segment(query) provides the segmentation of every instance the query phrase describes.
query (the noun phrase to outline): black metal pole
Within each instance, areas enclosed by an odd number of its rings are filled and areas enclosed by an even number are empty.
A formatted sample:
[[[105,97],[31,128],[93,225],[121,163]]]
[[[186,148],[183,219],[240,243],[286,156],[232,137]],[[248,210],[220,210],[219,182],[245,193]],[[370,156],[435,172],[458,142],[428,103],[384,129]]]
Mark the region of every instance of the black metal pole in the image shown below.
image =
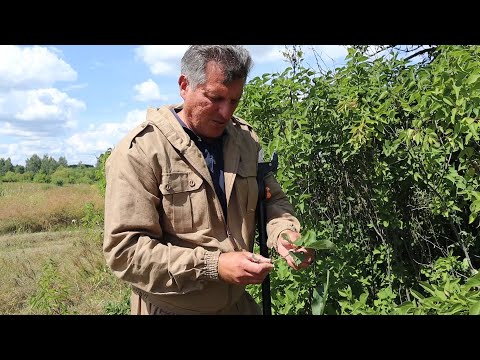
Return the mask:
[[[275,150],[269,163],[261,162],[258,165],[257,175],[258,193],[258,201],[256,210],[257,222],[257,227],[259,238],[260,255],[267,258],[269,257],[269,251],[267,245],[267,235],[266,224],[267,226],[266,209],[267,193],[265,183],[265,178],[269,172],[275,173],[278,166],[278,156]],[[268,274],[262,283],[262,301],[263,315],[271,315],[271,300],[270,281],[270,277]]]
[[[259,239],[260,255],[267,258],[269,257],[269,253],[267,245],[266,219],[265,200],[261,198],[258,208],[258,225]],[[270,277],[271,276],[267,275],[262,283],[262,301],[263,315],[271,315],[271,304],[270,281]],[[264,194],[265,192],[264,188],[263,190]]]

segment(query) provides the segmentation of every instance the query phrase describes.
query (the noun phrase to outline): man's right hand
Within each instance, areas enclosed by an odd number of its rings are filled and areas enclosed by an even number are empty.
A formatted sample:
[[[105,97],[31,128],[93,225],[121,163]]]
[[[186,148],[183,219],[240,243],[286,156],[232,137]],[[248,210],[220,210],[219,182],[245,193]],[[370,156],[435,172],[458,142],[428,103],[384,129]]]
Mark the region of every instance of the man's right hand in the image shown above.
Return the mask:
[[[274,267],[269,258],[266,258],[260,255],[245,251],[240,252],[221,253],[218,262],[218,270],[219,278],[225,282],[237,285],[261,284],[266,276],[272,271]]]

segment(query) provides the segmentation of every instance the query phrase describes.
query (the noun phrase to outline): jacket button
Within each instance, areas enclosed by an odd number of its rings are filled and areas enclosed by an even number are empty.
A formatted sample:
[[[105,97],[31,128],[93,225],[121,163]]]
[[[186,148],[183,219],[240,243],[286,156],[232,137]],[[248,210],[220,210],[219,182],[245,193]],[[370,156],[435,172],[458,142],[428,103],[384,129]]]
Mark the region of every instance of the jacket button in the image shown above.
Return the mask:
[[[190,186],[193,187],[195,186],[195,182],[192,180],[190,180],[189,183]]]
[[[166,184],[165,188],[167,189],[165,190],[170,190],[171,188],[170,184]]]

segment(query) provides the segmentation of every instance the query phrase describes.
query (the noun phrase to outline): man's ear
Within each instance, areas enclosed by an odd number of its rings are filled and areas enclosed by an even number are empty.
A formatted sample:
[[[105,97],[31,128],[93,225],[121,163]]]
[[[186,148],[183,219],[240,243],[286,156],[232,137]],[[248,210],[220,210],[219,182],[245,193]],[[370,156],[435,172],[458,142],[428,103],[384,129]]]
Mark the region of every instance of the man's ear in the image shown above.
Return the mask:
[[[183,98],[187,90],[188,85],[189,86],[187,78],[185,75],[181,74],[178,80],[178,82],[180,89],[180,94],[182,97]]]

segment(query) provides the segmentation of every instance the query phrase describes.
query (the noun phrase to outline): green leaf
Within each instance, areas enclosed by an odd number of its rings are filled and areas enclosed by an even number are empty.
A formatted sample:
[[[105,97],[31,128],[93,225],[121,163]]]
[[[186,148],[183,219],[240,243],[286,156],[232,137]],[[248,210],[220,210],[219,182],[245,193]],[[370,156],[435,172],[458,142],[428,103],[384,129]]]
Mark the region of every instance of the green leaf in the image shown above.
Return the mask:
[[[322,287],[321,285],[314,288],[313,290],[312,311],[312,315],[322,315],[324,312],[328,294],[329,280],[329,269],[327,269],[327,278],[326,282]]]
[[[454,124],[455,122],[457,110],[457,108],[453,108],[451,116],[451,123]]]
[[[444,292],[440,290],[435,290],[435,295],[440,299],[443,301],[446,301],[447,299],[447,298]]]
[[[480,315],[480,301],[477,301],[476,303],[471,306],[469,311],[469,315]]]
[[[465,310],[465,306],[461,304],[457,303],[450,308],[448,312],[445,312],[446,315],[452,315],[454,314]]]
[[[308,246],[316,241],[316,235],[315,231],[311,230],[310,230],[305,233],[301,235],[301,237],[296,240],[296,244],[302,244],[298,246],[304,246],[308,247]]]
[[[359,298],[359,302],[360,304],[365,305],[368,297],[368,293],[362,293]]]
[[[415,308],[415,305],[412,303],[414,302],[406,302],[396,308],[396,312],[400,315],[404,315],[408,314],[409,310]]]
[[[413,175],[414,181],[418,181],[418,179],[421,179],[421,175],[417,172],[416,171]]]
[[[289,235],[285,233],[282,233],[281,236],[287,241],[291,244],[294,244],[290,239]]]
[[[410,292],[413,296],[419,300],[423,300],[424,298],[424,296],[415,290],[411,289]]]
[[[328,240],[316,240],[316,233],[312,230],[308,230],[293,242],[290,240],[287,234],[283,233],[282,237],[290,243],[298,247],[303,247],[318,250],[327,250],[332,249],[335,247],[334,243]]]
[[[477,273],[477,274],[469,278],[466,282],[464,286],[465,288],[469,290],[470,289],[473,287],[480,287],[480,273]]]
[[[467,85],[468,85],[472,84],[476,82],[480,76],[480,73],[476,72],[478,73],[472,73],[467,80]]]
[[[443,100],[444,102],[451,106],[453,106],[453,102],[447,97],[444,97]]]
[[[470,211],[472,212],[476,212],[474,213],[480,212],[480,200],[476,200],[472,202],[470,206]]]
[[[328,250],[333,249],[335,248],[335,244],[329,240],[318,240],[313,243],[308,244],[306,247],[307,248],[318,250]]]
[[[477,214],[476,213],[472,213],[469,215],[468,224],[469,224],[473,223],[475,220],[477,216]]]
[[[343,297],[348,299],[349,298],[349,294],[347,290],[348,289],[343,290],[341,289],[337,289],[338,294]]]
[[[289,252],[292,257],[294,261],[295,265],[297,265],[297,266],[305,260],[305,253],[299,252],[295,252],[291,250]]]

